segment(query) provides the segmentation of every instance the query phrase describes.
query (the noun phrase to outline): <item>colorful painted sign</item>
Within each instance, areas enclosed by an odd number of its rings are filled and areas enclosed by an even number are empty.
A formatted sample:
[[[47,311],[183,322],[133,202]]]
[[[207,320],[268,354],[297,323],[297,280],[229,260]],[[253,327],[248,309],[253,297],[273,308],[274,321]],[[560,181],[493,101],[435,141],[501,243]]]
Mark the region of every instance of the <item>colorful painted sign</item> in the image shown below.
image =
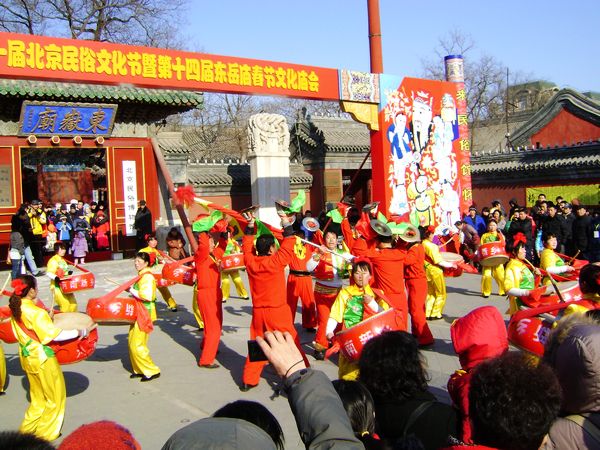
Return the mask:
[[[56,136],[111,136],[117,105],[44,102],[23,101],[19,130],[19,135]]]
[[[154,48],[125,45],[102,42],[65,39],[52,37],[9,33],[0,33],[0,77],[72,81],[106,84],[133,84],[137,86],[219,92],[246,93],[329,100],[339,100],[338,70],[301,65]]]
[[[441,227],[439,231],[453,226],[454,222],[461,219],[460,211],[471,204],[470,166],[468,156],[468,147],[464,144],[460,126],[466,122],[466,116],[459,114],[460,94],[455,83],[381,75],[381,101],[379,109],[383,145],[383,172],[386,182],[381,186],[384,190],[378,198],[385,198],[387,213],[402,220],[410,220],[413,224],[425,226],[432,225]],[[376,155],[372,164],[376,165]],[[375,181],[375,169],[373,175]]]

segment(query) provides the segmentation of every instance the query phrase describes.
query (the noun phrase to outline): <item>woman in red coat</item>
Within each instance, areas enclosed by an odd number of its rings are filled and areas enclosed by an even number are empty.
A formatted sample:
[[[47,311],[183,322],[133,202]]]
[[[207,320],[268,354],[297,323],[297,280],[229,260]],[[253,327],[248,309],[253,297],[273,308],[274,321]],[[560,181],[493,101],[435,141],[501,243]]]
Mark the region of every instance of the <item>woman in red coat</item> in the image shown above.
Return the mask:
[[[202,343],[201,356],[198,363],[200,367],[212,369],[220,367],[215,361],[221,335],[223,318],[222,303],[222,292],[220,286],[220,261],[224,252],[224,240],[220,240],[218,248],[213,237],[207,232],[201,232],[198,241],[198,247],[195,254],[195,264],[197,276],[197,303],[204,322],[204,337]]]

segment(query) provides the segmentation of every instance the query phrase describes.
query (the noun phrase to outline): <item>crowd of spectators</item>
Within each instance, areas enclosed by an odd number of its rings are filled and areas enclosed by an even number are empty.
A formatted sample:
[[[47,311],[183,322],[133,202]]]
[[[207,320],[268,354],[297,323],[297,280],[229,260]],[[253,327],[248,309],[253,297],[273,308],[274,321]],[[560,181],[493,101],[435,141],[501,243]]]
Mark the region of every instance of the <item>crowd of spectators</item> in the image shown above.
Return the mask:
[[[12,265],[12,274],[13,280],[19,273],[25,273],[28,269],[35,277],[44,273],[37,268],[44,266],[44,253],[53,253],[54,243],[58,240],[62,241],[78,263],[85,264],[85,257],[88,252],[110,249],[109,232],[110,228],[108,211],[103,203],[92,202],[87,204],[80,200],[73,199],[68,203],[57,203],[53,206],[49,205],[43,205],[41,201],[37,200],[22,204],[18,210],[11,218],[11,231],[9,253],[6,261]]]
[[[559,196],[553,201],[547,200],[545,194],[540,194],[534,206],[530,208],[519,205],[516,199],[510,199],[508,214],[499,200],[493,200],[491,207],[485,206],[478,210],[475,205],[471,206],[462,220],[454,223],[462,236],[462,254],[469,260],[474,261],[481,236],[486,232],[488,223],[493,219],[498,225],[498,229],[506,238],[506,249],[509,253],[517,235],[526,240],[527,259],[535,263],[539,262],[539,255],[543,249],[542,234],[552,234],[557,237],[558,244],[556,252],[574,258],[595,262],[600,261],[600,208],[590,209],[575,199],[570,203]]]

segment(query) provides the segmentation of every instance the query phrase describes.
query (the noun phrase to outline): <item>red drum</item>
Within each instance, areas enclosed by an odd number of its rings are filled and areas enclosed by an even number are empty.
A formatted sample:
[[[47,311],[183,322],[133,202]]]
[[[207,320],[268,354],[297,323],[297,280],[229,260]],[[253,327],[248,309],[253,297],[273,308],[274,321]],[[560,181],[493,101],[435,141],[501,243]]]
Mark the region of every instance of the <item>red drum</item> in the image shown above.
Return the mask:
[[[173,285],[177,284],[176,283],[172,281],[167,280],[163,278],[162,274],[155,273],[153,274],[156,280],[157,286],[158,287],[165,287]]]
[[[479,261],[482,266],[496,266],[508,262],[509,258],[505,250],[505,243],[500,241],[481,244],[478,250]]]
[[[578,270],[580,270],[585,266],[589,264],[589,261],[585,260],[581,260],[575,259],[570,262],[570,265]]]
[[[175,283],[179,283],[191,286],[195,283],[196,273],[194,268],[181,264],[181,261],[177,261],[179,262],[166,263],[162,270],[162,277],[167,280]]]
[[[133,298],[126,298],[120,297],[112,298],[101,297],[103,298],[93,298],[89,299],[86,310],[87,313],[96,323],[104,325],[129,325],[134,323],[137,317],[136,308],[136,300]]]
[[[48,345],[54,352],[59,364],[72,364],[83,360],[92,355],[95,349],[98,338],[97,329],[93,329],[86,338],[77,338],[59,342],[52,341]],[[83,329],[91,327],[94,323],[91,317],[83,313],[76,313],[56,313],[54,317],[54,324],[59,328],[67,330],[78,329]]]
[[[16,343],[17,341],[16,337],[12,329],[10,317],[11,317],[11,312],[8,306],[0,306],[0,339],[6,343]]]
[[[406,320],[401,311],[392,308],[386,311],[382,312],[363,321],[350,328],[343,330],[336,334],[334,338],[340,345],[340,351],[349,361],[357,361],[366,342],[372,338],[381,334],[386,331],[405,330],[406,328],[405,324]]]
[[[457,264],[463,263],[464,259],[461,255],[455,253],[449,252],[441,252],[440,254],[443,260],[447,262],[450,262],[458,265],[456,268],[443,268],[443,272],[445,277],[456,277],[461,276],[463,272],[463,268]]]
[[[227,255],[222,257],[221,262],[221,267],[223,271],[235,270],[245,267],[243,254],[239,253],[235,253],[237,254],[233,254]]]
[[[553,327],[553,322],[542,318],[538,316],[528,317],[520,319],[518,313],[511,317],[508,326],[508,338],[510,343],[516,347],[522,350],[539,356],[543,356],[545,344],[549,334]]]
[[[563,282],[558,282],[557,285],[565,302],[570,302],[580,300],[582,299],[582,294],[580,290],[578,281],[567,281]],[[539,299],[540,304],[557,304],[561,302],[553,286],[550,285],[546,287],[546,291]]]
[[[61,280],[59,284],[60,288],[63,293],[71,293],[77,291],[89,289],[93,289],[95,285],[95,278],[92,272],[83,272],[68,277]]]

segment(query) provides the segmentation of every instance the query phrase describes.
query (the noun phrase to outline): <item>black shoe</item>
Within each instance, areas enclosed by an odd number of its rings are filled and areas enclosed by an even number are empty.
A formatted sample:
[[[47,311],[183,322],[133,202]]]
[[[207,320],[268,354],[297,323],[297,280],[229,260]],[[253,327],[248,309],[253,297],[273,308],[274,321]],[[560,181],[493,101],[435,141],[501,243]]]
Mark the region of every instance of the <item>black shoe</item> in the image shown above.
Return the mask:
[[[241,298],[244,300],[248,300],[251,298],[248,296],[246,296]]]
[[[41,270],[40,270],[33,276],[36,277],[40,277],[45,275],[45,271]]]
[[[209,369],[215,369],[220,367],[220,365],[216,363],[211,363],[213,364],[198,364],[199,367]]]
[[[142,382],[147,382],[156,379],[160,377],[160,372],[158,373],[153,375],[149,377],[143,376],[142,377],[140,380]]]
[[[132,379],[138,378],[142,378],[143,376],[143,374],[132,373],[129,378]]]
[[[239,391],[246,392],[258,386],[259,385],[252,385],[244,383],[239,387]]]
[[[178,311],[178,308],[176,307],[172,307],[174,308],[168,308],[171,310],[169,311],[176,312]]]
[[[317,350],[315,349],[313,353],[313,357],[317,360],[319,360],[321,361],[325,359],[325,350]]]
[[[487,295],[482,295],[483,298],[488,298],[491,296]]]
[[[0,396],[6,395],[6,392],[4,391],[0,391]]]

